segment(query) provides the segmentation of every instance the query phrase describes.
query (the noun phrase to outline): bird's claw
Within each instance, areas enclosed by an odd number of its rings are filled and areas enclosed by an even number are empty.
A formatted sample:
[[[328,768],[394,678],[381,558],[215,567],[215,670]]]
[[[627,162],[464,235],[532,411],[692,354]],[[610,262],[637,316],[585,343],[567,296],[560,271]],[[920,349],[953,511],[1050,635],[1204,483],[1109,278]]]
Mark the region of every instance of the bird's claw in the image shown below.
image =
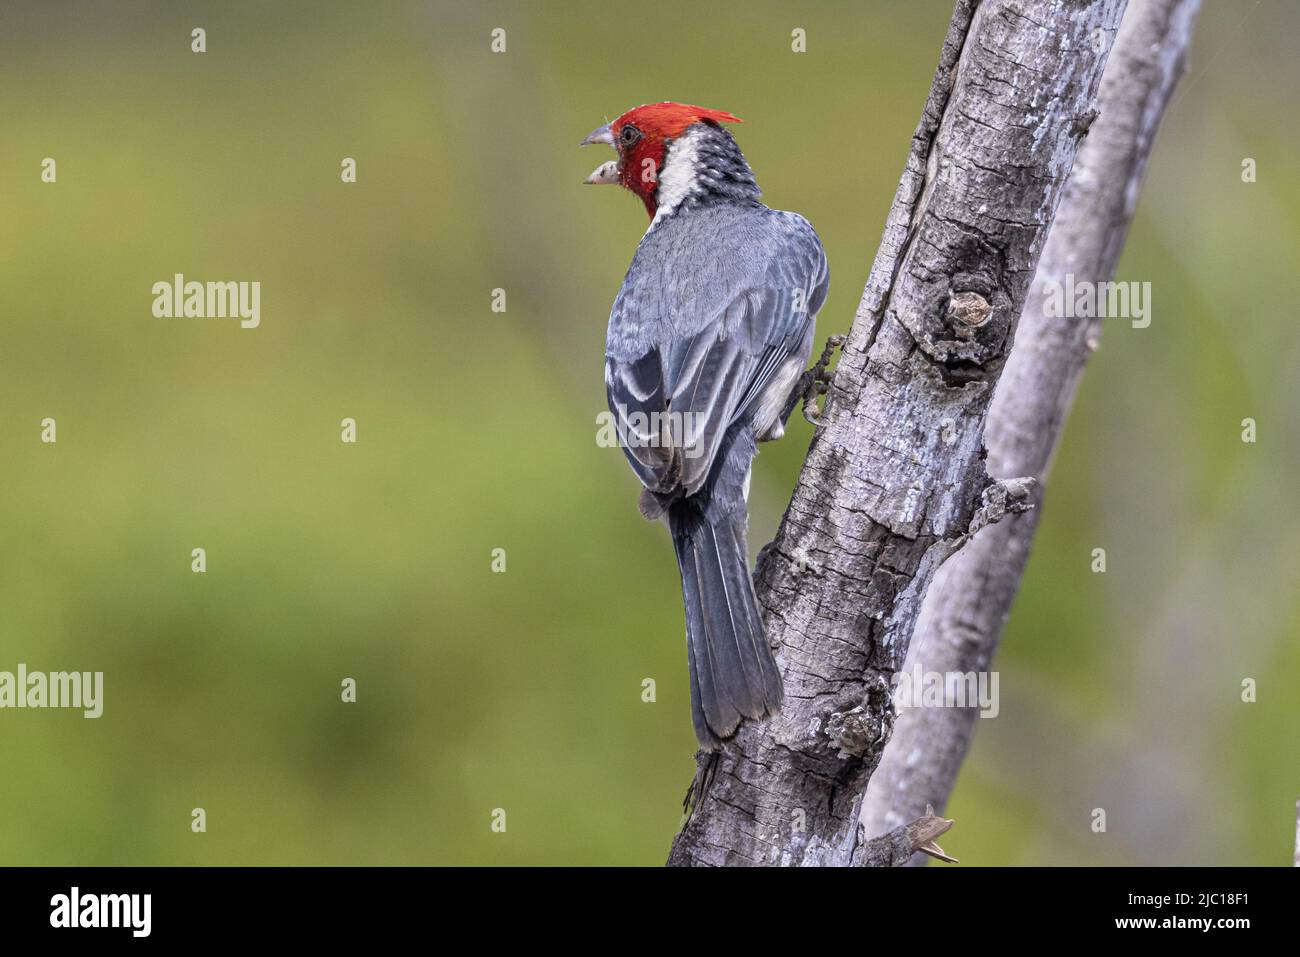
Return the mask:
[[[842,333],[830,336],[821,355],[812,369],[805,373],[805,384],[803,394],[803,414],[805,419],[814,426],[821,426],[824,415],[824,409],[819,409],[817,403],[818,398],[827,394],[834,375],[828,368],[830,361],[836,350],[842,347],[847,338]]]

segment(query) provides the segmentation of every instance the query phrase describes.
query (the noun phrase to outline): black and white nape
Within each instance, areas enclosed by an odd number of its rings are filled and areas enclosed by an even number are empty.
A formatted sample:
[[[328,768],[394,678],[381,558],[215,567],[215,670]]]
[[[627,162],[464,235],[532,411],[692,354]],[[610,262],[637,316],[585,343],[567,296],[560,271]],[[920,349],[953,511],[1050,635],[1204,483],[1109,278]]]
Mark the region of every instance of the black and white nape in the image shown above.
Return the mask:
[[[691,125],[684,133],[668,144],[656,191],[656,212],[652,225],[682,209],[718,202],[728,202],[758,205],[761,194],[753,173],[731,133],[710,121]]]

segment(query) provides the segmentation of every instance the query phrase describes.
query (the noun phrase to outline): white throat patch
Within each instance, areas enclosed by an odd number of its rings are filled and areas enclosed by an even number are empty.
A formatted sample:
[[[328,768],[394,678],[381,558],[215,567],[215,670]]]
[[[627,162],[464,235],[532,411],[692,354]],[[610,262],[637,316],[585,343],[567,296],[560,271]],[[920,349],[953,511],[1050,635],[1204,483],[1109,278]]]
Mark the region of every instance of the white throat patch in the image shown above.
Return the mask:
[[[698,144],[701,133],[700,129],[688,129],[685,133],[669,144],[666,151],[664,165],[659,176],[656,213],[651,224],[651,228],[663,218],[672,214],[677,207],[695,193],[698,188],[696,183],[699,163]]]

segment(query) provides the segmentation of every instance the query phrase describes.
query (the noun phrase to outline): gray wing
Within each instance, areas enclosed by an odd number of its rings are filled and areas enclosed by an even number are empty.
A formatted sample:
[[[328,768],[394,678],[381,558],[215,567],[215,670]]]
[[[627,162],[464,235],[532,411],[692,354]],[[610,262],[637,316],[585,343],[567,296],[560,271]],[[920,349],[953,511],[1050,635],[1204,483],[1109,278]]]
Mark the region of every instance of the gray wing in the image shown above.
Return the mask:
[[[610,408],[619,424],[625,454],[642,483],[654,492],[694,494],[705,482],[729,427],[752,413],[776,373],[793,356],[806,361],[811,328],[826,293],[827,273],[824,254],[813,233],[812,242],[802,241],[768,259],[764,270],[722,302],[703,302],[698,296],[688,304],[698,311],[692,317],[673,316],[637,356],[606,356],[606,385]],[[618,321],[619,308],[637,297],[620,294],[610,325]],[[696,328],[692,334],[674,335],[671,330]]]

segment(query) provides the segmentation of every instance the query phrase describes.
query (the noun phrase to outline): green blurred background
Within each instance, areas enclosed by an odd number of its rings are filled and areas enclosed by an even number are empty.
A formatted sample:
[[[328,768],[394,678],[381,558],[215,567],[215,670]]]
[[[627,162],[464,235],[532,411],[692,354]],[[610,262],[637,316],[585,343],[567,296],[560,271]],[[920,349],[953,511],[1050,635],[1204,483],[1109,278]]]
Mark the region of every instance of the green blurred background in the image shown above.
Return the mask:
[[[601,156],[576,144],[592,128],[638,103],[672,98],[732,110],[747,121],[735,130],[772,205],[807,214],[826,243],[833,279],[818,335],[848,328],[952,12],[950,2],[597,3],[5,3],[0,18],[0,363],[0,670],[103,670],[104,717],[65,711],[0,711],[0,864],[661,864],[694,766],[678,584],[667,533],[637,516],[635,482],[618,452],[595,445],[606,315],[646,219],[635,198],[579,185]],[[1153,283],[1152,327],[1111,323],[1086,377],[1053,476],[1037,547],[1001,651],[1001,717],[983,722],[950,810],[959,823],[943,845],[966,863],[1287,863],[1300,788],[1300,561],[1297,286],[1300,233],[1300,135],[1292,118],[1300,71],[1292,49],[1300,12],[1290,3],[1207,3],[1189,73],[1166,120],[1119,277]],[[192,279],[262,281],[261,328],[242,331],[234,320],[153,318],[151,284],[179,272]],[[798,415],[786,441],[765,448],[755,475],[751,540],[757,548],[775,529],[810,435]],[[1088,811],[1107,807],[1109,832],[1090,833]],[[1108,549],[1108,574],[1089,573],[1092,548]],[[57,445],[38,441],[44,417],[58,419]],[[1258,703],[1240,703],[1242,678],[1258,679]],[[358,183],[340,183],[341,158],[357,159]],[[358,444],[339,441],[344,416],[358,420]],[[358,680],[358,703],[340,703],[342,678]],[[57,159],[58,183],[40,182],[42,158]],[[207,574],[190,572],[192,548],[207,549]],[[492,28],[506,28],[507,53],[489,52]],[[1259,421],[1256,445],[1238,437],[1245,416]],[[1242,158],[1258,160],[1258,183],[1241,182]],[[207,30],[207,53],[191,53],[191,28]],[[207,834],[190,832],[193,807],[207,810]],[[807,53],[790,52],[793,28],[807,30]],[[507,573],[491,573],[492,549],[506,549]],[[492,289],[506,289],[507,312],[491,312]],[[507,832],[491,831],[492,809],[506,809]],[[644,677],[657,681],[657,702],[641,702]]]

